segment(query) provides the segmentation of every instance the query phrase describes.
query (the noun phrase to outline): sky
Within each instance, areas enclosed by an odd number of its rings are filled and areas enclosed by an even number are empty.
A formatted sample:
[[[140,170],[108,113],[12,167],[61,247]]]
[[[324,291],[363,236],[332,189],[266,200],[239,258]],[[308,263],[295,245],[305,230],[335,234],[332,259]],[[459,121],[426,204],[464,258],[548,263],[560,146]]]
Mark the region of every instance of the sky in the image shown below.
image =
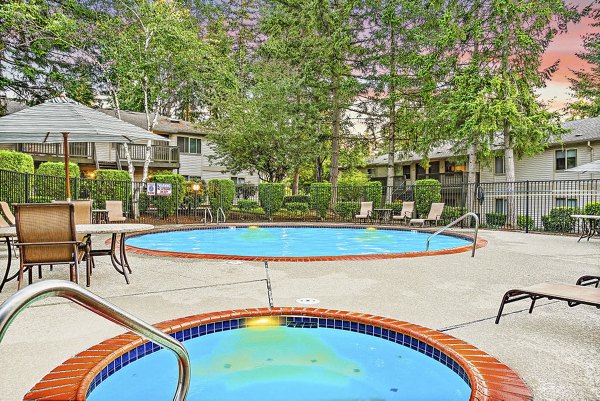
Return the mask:
[[[577,24],[569,24],[567,33],[557,35],[545,53],[543,60],[543,66],[550,66],[555,60],[560,60],[559,69],[552,77],[551,81],[547,82],[547,87],[539,91],[542,100],[548,104],[550,109],[560,111],[569,102],[573,100],[572,93],[569,89],[569,83],[568,78],[574,75],[569,71],[573,69],[577,70],[581,69],[590,68],[587,64],[577,57],[576,53],[584,51],[582,45],[583,41],[582,36],[593,31],[600,32],[597,28],[590,27],[591,19],[587,17]],[[592,0],[571,0],[570,3],[577,6],[581,9],[586,5],[590,4]]]

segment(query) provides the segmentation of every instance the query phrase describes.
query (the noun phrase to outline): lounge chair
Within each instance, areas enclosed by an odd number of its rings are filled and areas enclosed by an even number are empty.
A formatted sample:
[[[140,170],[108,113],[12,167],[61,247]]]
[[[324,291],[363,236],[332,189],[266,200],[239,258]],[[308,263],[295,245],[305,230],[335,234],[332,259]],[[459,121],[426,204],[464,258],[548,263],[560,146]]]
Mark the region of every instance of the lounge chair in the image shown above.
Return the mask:
[[[123,213],[122,201],[111,201],[107,200],[105,204],[106,204],[106,209],[108,212],[108,222],[110,223],[119,222],[123,222],[127,220]]]
[[[359,214],[355,215],[355,218],[358,219],[364,220],[369,219],[372,217],[373,206],[373,202],[371,201],[369,202],[361,202],[361,208]]]
[[[495,323],[498,324],[505,304],[514,302],[525,299],[531,299],[531,304],[528,313],[532,313],[535,303],[537,299],[545,298],[566,301],[571,308],[580,304],[595,306],[600,309],[600,288],[592,288],[580,285],[576,285],[552,283],[541,283],[531,286],[507,291],[504,295],[496,318]]]
[[[576,285],[587,286],[595,286],[595,288],[599,288],[600,282],[600,276],[584,275],[577,280]]]
[[[3,201],[1,202],[0,203],[0,207],[6,219],[11,226],[14,226],[16,222],[15,217],[10,208],[7,202]]]
[[[432,203],[429,213],[427,218],[409,219],[409,225],[416,224],[421,224],[423,227],[428,221],[430,224],[434,223],[437,225],[443,213],[443,208],[444,210],[445,203]]]
[[[391,218],[394,220],[401,220],[405,222],[405,223],[412,219],[413,214],[414,212],[414,208],[415,202],[413,201],[406,201],[402,203],[402,209],[399,215],[395,215]]]
[[[74,213],[74,205],[70,204],[53,203],[49,204],[16,204],[16,228],[18,242],[15,244],[19,247],[20,253],[19,282],[18,286],[19,290],[23,284],[25,270],[29,271],[29,283],[32,283],[32,266],[66,264],[70,265],[70,280],[78,284],[78,264],[85,257],[88,266],[87,271],[89,273],[89,259],[86,247],[77,238]],[[89,274],[86,273],[88,286],[89,284]]]

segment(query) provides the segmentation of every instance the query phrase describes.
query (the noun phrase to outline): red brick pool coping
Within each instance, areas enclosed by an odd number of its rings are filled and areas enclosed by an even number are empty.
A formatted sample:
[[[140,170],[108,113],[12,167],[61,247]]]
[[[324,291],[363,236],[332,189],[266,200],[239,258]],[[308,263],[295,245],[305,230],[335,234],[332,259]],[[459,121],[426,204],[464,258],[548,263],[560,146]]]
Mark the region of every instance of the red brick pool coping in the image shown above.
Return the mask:
[[[145,255],[171,257],[186,258],[232,260],[257,261],[292,262],[337,261],[391,259],[453,254],[472,251],[472,244],[459,247],[432,251],[428,251],[382,254],[352,255],[326,256],[246,256],[222,254],[203,254],[184,252],[177,252],[154,250],[127,245],[126,250],[133,253]],[[229,224],[218,226],[198,226],[181,228],[159,229],[127,236],[128,238],[155,233],[175,231],[188,231],[198,229],[223,229],[223,227],[277,227],[304,228],[308,227],[364,229],[371,227],[382,230],[433,232],[432,230],[422,229],[418,230],[399,227],[381,226],[366,226],[327,224],[297,224],[293,225],[271,224]],[[472,240],[472,236],[461,233],[446,233],[446,235]],[[476,249],[481,248],[487,245],[487,240],[477,238]],[[108,245],[110,240],[106,240]]]
[[[490,355],[459,339],[437,331],[403,321],[367,314],[318,308],[278,307],[273,309],[263,308],[256,308],[206,313],[162,322],[154,325],[166,333],[178,332],[189,328],[216,322],[248,317],[290,315],[338,319],[371,325],[411,336],[436,348],[459,363],[468,375],[472,389],[470,401],[492,401],[507,400],[520,401],[533,399],[532,392],[516,372]],[[129,332],[104,341],[69,359],[49,373],[24,396],[25,401],[84,401],[90,384],[97,374],[113,360],[148,341]]]

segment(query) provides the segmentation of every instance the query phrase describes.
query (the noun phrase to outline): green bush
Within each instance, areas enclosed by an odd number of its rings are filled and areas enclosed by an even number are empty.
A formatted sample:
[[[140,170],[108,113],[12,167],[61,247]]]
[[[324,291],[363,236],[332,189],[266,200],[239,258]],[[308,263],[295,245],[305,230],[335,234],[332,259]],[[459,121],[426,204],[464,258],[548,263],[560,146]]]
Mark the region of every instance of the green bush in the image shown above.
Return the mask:
[[[392,209],[392,215],[400,215],[401,211],[402,211],[403,201],[401,200],[397,200],[392,203],[387,203],[385,204],[385,208],[390,209]]]
[[[506,223],[506,214],[502,213],[493,212],[491,213],[487,213],[485,214],[486,218],[486,226],[494,228],[498,228],[503,227]]]
[[[434,179],[424,179],[415,181],[414,189],[415,209],[419,217],[426,217],[430,210],[432,203],[441,202],[441,183]]]
[[[308,195],[288,195],[290,196],[285,196],[283,199],[283,203],[285,207],[288,203],[310,203],[310,196]]]
[[[467,208],[465,207],[459,207],[445,206],[442,214],[441,221],[442,219],[442,224],[447,224],[467,213]]]
[[[186,209],[191,210],[198,207],[203,204],[206,198],[207,186],[205,182],[201,181],[184,181],[184,198],[182,204]],[[198,190],[194,190],[194,186],[196,186]]]
[[[0,170],[4,170],[34,174],[34,164],[33,159],[31,155],[14,151],[8,150],[0,150]]]
[[[260,205],[264,210],[266,212],[267,216],[271,216],[279,210],[280,210],[283,205],[283,200],[285,191],[284,184],[280,183],[261,183],[258,185],[259,195],[259,199]]]
[[[316,210],[318,216],[322,218],[326,216],[331,200],[332,191],[332,187],[330,183],[313,183],[310,187],[310,198],[311,200],[310,205],[311,209]]]
[[[211,179],[208,183],[208,198],[212,211],[215,216],[219,207],[222,208],[226,216],[233,206],[233,202],[235,195],[235,185],[233,181],[229,179]]]
[[[34,196],[46,198],[54,200],[65,199],[66,193],[64,162],[43,162],[37,169],[34,181]],[[69,169],[72,198],[77,199],[79,194],[78,179],[80,172],[78,165],[74,163],[69,163]]]
[[[361,207],[360,202],[346,201],[341,202],[337,202],[335,206],[335,212],[341,217],[347,219],[352,218],[359,213]]]
[[[183,202],[185,194],[185,179],[182,175],[173,173],[170,171],[162,171],[155,174],[151,177],[150,182],[159,183],[168,183],[172,184],[172,191],[170,196],[153,196],[153,204],[156,205],[158,217],[163,218],[173,215]]]
[[[583,214],[586,215],[600,215],[600,202],[589,202],[584,206],[583,210]]]
[[[309,204],[306,202],[290,202],[285,205],[286,210],[290,212],[301,214],[308,213],[309,211]]]
[[[560,232],[570,232],[574,230],[575,223],[576,219],[569,217],[573,214],[578,214],[580,209],[569,207],[559,207],[557,208],[551,209],[548,215],[542,216],[542,221],[545,231]]]
[[[238,209],[242,211],[250,211],[254,209],[257,209],[259,206],[258,202],[251,200],[240,199],[237,204]]]
[[[525,216],[520,214],[517,218],[517,224],[520,230],[533,230],[535,227],[535,223],[533,218],[531,217]]]
[[[81,192],[87,192],[89,186],[89,197],[95,201],[95,207],[101,209],[105,208],[105,200],[116,200],[122,202],[124,209],[126,209],[131,195],[131,177],[127,171],[123,170],[97,170],[95,180],[87,180],[83,183]],[[86,191],[84,191],[84,186]]]
[[[337,201],[345,202],[346,201],[354,201],[369,200],[365,198],[365,187],[369,184],[369,179],[367,175],[357,170],[353,171],[345,171],[341,173],[338,182],[336,196]]]
[[[236,194],[238,198],[246,199],[251,198],[256,194],[257,190],[257,186],[253,184],[247,183],[243,183],[245,184],[240,184],[235,187]]]
[[[378,181],[370,181],[365,187],[365,201],[373,201],[373,208],[378,208],[381,204],[383,193],[382,183]]]

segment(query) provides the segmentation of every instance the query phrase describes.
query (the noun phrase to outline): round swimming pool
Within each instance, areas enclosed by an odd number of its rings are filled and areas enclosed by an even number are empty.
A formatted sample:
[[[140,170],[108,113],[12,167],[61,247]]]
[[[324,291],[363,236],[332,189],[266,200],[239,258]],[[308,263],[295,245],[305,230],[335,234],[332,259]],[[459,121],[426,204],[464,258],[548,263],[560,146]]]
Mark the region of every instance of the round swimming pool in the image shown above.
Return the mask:
[[[383,255],[387,257],[419,256],[425,253],[427,240],[431,233],[398,229],[369,227],[365,228],[347,227],[314,227],[296,226],[292,227],[270,226],[229,226],[225,227],[176,230],[139,235],[128,238],[126,243],[130,248],[168,254],[175,254],[192,257],[198,255],[205,257],[224,255],[254,259],[267,258],[271,259],[302,258],[341,258],[351,256],[366,256]],[[469,249],[473,240],[464,236],[442,234],[432,238],[428,254],[457,252]]]
[[[213,312],[166,321],[154,325],[183,343],[192,358],[192,376],[188,401],[340,401],[344,400],[413,401],[437,401],[505,399],[531,401],[531,392],[516,372],[484,352],[452,336],[410,323],[373,315],[328,309],[277,307],[273,308],[255,308]],[[49,373],[26,394],[24,400],[54,399],[83,401],[118,400],[171,400],[175,391],[177,379],[177,361],[171,353],[131,333],[125,333],[96,345],[69,359]]]

